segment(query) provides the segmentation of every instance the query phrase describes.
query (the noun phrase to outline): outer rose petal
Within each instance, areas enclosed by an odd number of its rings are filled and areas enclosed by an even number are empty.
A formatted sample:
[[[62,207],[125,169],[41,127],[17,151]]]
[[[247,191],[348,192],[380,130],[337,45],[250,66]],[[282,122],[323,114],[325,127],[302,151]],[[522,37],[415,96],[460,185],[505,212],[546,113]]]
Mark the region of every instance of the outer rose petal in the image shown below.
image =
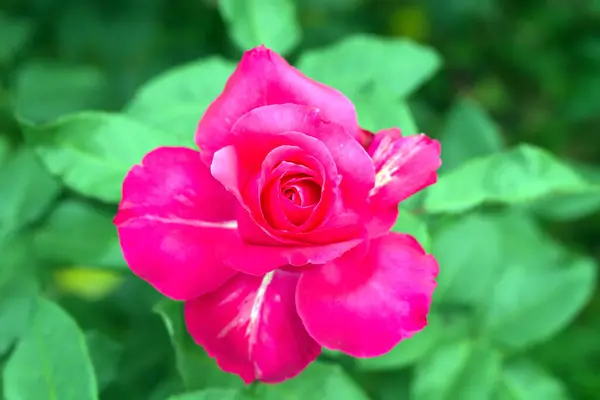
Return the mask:
[[[210,174],[209,170],[202,162],[198,152],[190,149],[161,147],[147,154],[140,165],[133,167],[124,180],[122,200],[115,220],[124,256],[132,271],[167,296],[179,300],[186,300],[213,290],[234,275],[235,271],[224,266],[216,249],[222,243],[237,237],[235,221],[236,200]]]
[[[425,254],[422,248],[411,236],[394,233],[372,240],[369,252],[365,258],[357,258],[350,252],[335,261],[302,273],[298,286],[296,299],[298,312],[309,334],[324,347],[334,350],[339,350],[355,357],[372,357],[381,355],[389,351],[400,341],[411,336],[426,326],[428,313],[438,271],[437,263],[433,257]]]
[[[320,354],[321,348],[307,333],[296,311],[294,300],[298,274],[279,271],[259,277],[240,274],[216,291],[185,304],[185,319],[188,330],[197,343],[205,348],[208,354],[216,359],[222,370],[238,374],[247,384],[256,379],[270,383],[277,383],[293,377],[299,373]]]
[[[339,91],[308,78],[295,68],[291,67],[281,56],[269,49],[261,46],[245,53],[233,74],[229,79],[222,94],[210,105],[199,123],[196,133],[196,142],[202,150],[206,161],[210,164],[213,153],[228,144],[228,134],[233,124],[245,113],[258,107],[268,105],[289,103],[319,107],[328,119],[352,130],[351,134],[358,136],[360,132],[354,105]]]
[[[399,129],[390,129],[379,132],[375,137],[368,150],[376,169],[375,187],[372,191],[372,199],[384,205],[396,205],[413,194],[436,182],[437,178],[436,170],[441,166],[440,151],[440,143],[422,134],[405,137],[401,137]]]

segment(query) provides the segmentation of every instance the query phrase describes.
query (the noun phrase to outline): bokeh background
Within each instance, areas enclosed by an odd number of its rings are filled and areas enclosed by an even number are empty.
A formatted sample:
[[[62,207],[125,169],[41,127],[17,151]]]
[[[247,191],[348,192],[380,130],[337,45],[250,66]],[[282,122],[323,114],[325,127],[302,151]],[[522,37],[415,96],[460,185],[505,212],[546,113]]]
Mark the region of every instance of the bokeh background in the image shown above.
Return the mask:
[[[525,400],[596,399],[600,396],[600,293],[596,289],[600,244],[600,0],[425,0],[421,1],[363,0],[250,0],[240,1],[196,0],[0,0],[0,358],[2,391],[7,400],[35,399],[80,400],[238,399],[241,381],[219,371],[183,331],[179,304],[166,301],[126,269],[111,222],[118,198],[103,189],[118,187],[118,179],[97,185],[84,180],[112,169],[113,155],[129,151],[123,138],[140,126],[111,120],[122,113],[141,125],[168,130],[175,125],[192,145],[193,123],[222,87],[228,69],[216,61],[207,68],[202,62],[215,55],[235,64],[243,49],[264,40],[309,74],[341,89],[357,103],[361,122],[373,130],[393,123],[410,132],[417,129],[443,141],[444,163],[438,188],[406,203],[396,229],[414,234],[439,258],[441,273],[429,327],[382,358],[362,361],[326,351],[321,361],[295,380],[276,386],[254,385],[242,395],[260,399],[521,399]],[[185,64],[193,67],[167,75],[159,75]],[[114,166],[116,176],[132,164]],[[224,388],[210,397],[202,389]],[[365,33],[376,39],[351,41]],[[160,113],[177,105],[177,113]],[[107,111],[98,123],[96,111]]]

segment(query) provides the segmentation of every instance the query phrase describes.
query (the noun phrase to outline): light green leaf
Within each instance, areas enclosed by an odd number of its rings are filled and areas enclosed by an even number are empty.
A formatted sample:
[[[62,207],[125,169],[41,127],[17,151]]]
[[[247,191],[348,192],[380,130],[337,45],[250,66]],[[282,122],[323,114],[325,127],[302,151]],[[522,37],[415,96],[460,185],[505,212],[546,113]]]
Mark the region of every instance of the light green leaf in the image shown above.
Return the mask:
[[[32,151],[21,147],[0,169],[0,191],[1,195],[0,206],[0,228],[9,229],[23,226],[40,218],[59,194],[60,188],[59,184],[56,180],[43,166]]]
[[[437,278],[437,286],[434,296],[436,302],[449,302],[473,305],[480,305],[481,301],[488,296],[490,291],[494,285],[499,271],[503,267],[502,258],[502,238],[500,229],[497,225],[496,221],[482,214],[471,214],[443,226],[434,236],[432,253],[436,256],[440,268],[440,272]]]
[[[264,45],[283,55],[287,54],[296,47],[301,38],[301,28],[297,19],[295,5],[293,0],[220,0],[218,4],[221,13],[227,25],[230,36],[240,49],[244,51],[260,45]]]
[[[341,399],[348,400],[368,400],[367,396],[353,380],[346,374],[340,366],[326,363],[314,362],[305,370],[295,378],[279,384],[261,384],[257,385],[255,394],[258,399],[265,400],[299,400],[304,399],[337,400]]]
[[[501,365],[500,354],[492,348],[483,343],[476,343],[466,340],[458,342],[451,342],[440,347],[417,366],[413,389],[413,400],[427,400],[434,399],[439,400],[456,399],[456,395],[460,393],[460,400],[478,400],[490,398],[499,377]]]
[[[164,132],[142,124],[125,115],[100,112],[82,112],[58,120],[49,124],[37,126],[22,121],[22,127],[27,140],[40,156],[47,167],[53,174],[59,176],[67,186],[81,194],[109,202],[118,202],[121,197],[122,182],[126,174],[132,166],[140,162],[146,153],[160,146],[172,146],[181,145],[177,138]]]
[[[596,186],[567,165],[544,150],[528,145],[521,145],[508,151],[472,160],[449,172],[441,175],[437,184],[428,189],[424,205],[427,211],[433,213],[455,213],[462,212],[486,202],[512,204],[527,203],[544,197],[561,193],[584,193],[597,190]]]
[[[182,379],[187,390],[194,390],[212,387],[229,388],[243,387],[243,381],[235,375],[223,372],[217,365],[214,359],[210,358],[193,340],[186,331],[183,316],[183,308],[181,304],[167,300],[163,300],[155,306],[154,311],[160,315],[164,322],[175,352],[177,369]]]
[[[428,253],[431,249],[431,238],[429,234],[427,226],[423,220],[408,211],[401,209],[395,224],[392,228],[392,232],[406,233],[411,235],[417,239]]]
[[[304,53],[298,64],[299,68],[306,74],[312,78],[334,87],[341,91],[353,100],[355,94],[370,84],[380,85],[390,91],[394,96],[404,98],[408,96],[434,75],[441,65],[441,60],[438,54],[432,49],[404,39],[389,39],[366,35],[355,35],[329,47]]]
[[[93,400],[98,399],[98,391],[93,368],[83,334],[73,319],[57,305],[40,297],[38,301],[37,309],[27,331],[8,361],[4,371],[4,395],[7,400],[45,400],[49,399],[72,400]]]
[[[593,260],[586,258],[568,259],[557,265],[542,265],[519,263],[520,260],[513,260],[509,257],[500,278],[496,283],[484,316],[484,328],[489,337],[506,346],[520,349],[541,341],[551,336],[569,324],[588,301],[593,292],[596,276],[596,266]],[[538,254],[543,253],[546,248],[538,248]]]
[[[441,320],[433,314],[430,314],[428,318],[428,324],[423,330],[412,337],[401,342],[389,352],[379,357],[360,359],[355,360],[358,367],[363,370],[371,370],[375,371],[392,370],[406,367],[415,363],[428,354],[438,342],[442,335],[444,327]]]
[[[27,43],[33,32],[33,26],[32,21],[20,18],[11,17],[5,14],[0,12],[0,64],[1,64],[11,61],[15,54]]]
[[[172,132],[179,137],[182,143],[187,143],[192,147],[196,127],[205,110],[223,90],[227,80],[234,70],[235,64],[218,57],[213,57],[200,60],[171,69],[155,77],[145,84],[141,88],[126,108],[126,112],[137,119],[168,132]]]
[[[249,397],[239,390],[233,389],[207,389],[199,391],[192,392],[169,397],[169,400],[242,400],[249,399]]]
[[[82,201],[72,200],[66,200],[59,204],[50,215],[45,223],[36,232],[34,236],[34,245],[38,256],[42,260],[64,265],[78,265],[125,268],[126,264],[124,260],[115,228],[112,222],[112,215],[95,208],[91,205]]]
[[[369,85],[356,93],[351,97],[356,108],[360,125],[362,128],[373,132],[377,132],[381,130],[396,127],[402,131],[403,136],[407,136],[419,133],[418,129],[409,107],[404,101],[400,101],[390,92],[379,85]]]
[[[90,109],[99,108],[103,106],[106,94],[107,81],[101,69],[89,66],[61,64],[48,61],[32,61],[23,66],[17,73],[15,88],[15,111],[18,116],[38,123],[48,122],[70,113]]]
[[[570,398],[567,393],[561,382],[530,361],[524,360],[518,360],[505,365],[502,370],[500,384],[498,385],[497,400],[566,400]]]
[[[502,150],[503,146],[503,140],[499,128],[479,104],[467,98],[462,98],[455,103],[450,112],[446,124],[441,140],[443,151],[442,157],[443,161],[442,168],[446,171],[459,166],[466,161],[477,157],[489,155]]]

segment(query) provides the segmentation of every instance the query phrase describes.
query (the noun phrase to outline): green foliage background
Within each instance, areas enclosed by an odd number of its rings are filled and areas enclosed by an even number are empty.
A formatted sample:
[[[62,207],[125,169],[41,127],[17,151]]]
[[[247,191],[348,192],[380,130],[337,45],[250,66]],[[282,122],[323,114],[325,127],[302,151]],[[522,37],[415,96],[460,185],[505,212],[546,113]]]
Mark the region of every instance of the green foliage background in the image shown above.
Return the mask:
[[[285,399],[380,400],[513,399],[524,400],[597,399],[600,392],[600,295],[596,287],[600,239],[600,1],[428,0],[407,2],[356,0],[1,0],[0,5],[0,337],[1,392],[6,400],[132,400]],[[180,304],[166,301],[127,270],[111,223],[125,172],[149,150],[160,145],[193,145],[193,131],[202,111],[220,91],[244,49],[263,43],[280,52],[308,75],[340,89],[355,102],[363,126],[373,130],[397,125],[408,134],[424,132],[442,141],[444,163],[438,184],[404,203],[395,230],[414,234],[439,260],[441,270],[429,327],[379,359],[357,360],[329,351],[297,378],[282,384],[244,387],[237,377],[222,373],[184,331]]]

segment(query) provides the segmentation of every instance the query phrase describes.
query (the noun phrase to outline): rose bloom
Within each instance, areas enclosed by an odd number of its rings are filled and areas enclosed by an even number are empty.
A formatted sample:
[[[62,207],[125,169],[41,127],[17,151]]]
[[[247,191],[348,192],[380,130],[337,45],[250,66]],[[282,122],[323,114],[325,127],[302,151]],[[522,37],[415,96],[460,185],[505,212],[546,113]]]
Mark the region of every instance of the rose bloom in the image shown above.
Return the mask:
[[[189,333],[224,370],[239,375],[246,383],[256,380],[274,384],[295,376],[318,357],[323,347],[358,357],[378,357],[425,327],[439,266],[411,235],[391,232],[401,201],[436,181],[436,171],[440,164],[440,144],[424,135],[403,137],[398,129],[384,130],[375,135],[359,128],[354,105],[339,91],[309,79],[274,52],[262,46],[246,52],[218,98],[209,106],[200,121],[194,138],[200,150],[178,147],[163,147],[153,150],[125,176],[122,198],[115,220],[124,256],[132,271],[167,297],[185,302],[185,321]]]

